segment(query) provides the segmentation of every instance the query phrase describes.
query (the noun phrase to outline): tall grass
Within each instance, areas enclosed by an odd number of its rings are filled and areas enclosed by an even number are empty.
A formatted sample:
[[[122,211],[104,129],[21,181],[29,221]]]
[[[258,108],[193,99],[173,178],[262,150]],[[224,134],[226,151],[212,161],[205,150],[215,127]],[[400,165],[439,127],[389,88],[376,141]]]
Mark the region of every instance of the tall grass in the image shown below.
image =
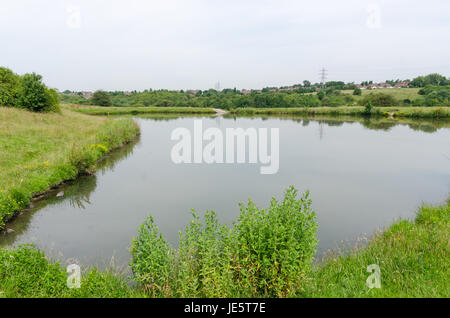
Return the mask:
[[[117,120],[112,120],[96,117],[92,117],[64,110],[61,114],[39,114],[11,108],[0,107],[0,164],[1,168],[0,173],[0,230],[5,228],[5,223],[13,216],[15,212],[26,207],[34,195],[44,192],[62,182],[74,178],[81,173],[90,173],[95,170],[96,161],[112,149],[117,147],[129,141],[138,133],[139,129],[131,119]]]

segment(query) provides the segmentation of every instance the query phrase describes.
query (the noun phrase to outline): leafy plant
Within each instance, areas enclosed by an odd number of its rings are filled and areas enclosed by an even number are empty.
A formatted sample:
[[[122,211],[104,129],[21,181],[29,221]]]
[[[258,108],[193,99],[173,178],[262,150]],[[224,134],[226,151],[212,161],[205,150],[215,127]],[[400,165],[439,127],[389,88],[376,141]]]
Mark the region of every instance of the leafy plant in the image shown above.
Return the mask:
[[[138,236],[133,239],[131,251],[132,259],[131,266],[135,280],[154,295],[157,293],[164,294],[164,290],[169,286],[169,279],[170,275],[173,270],[173,258],[172,251],[159,232],[158,228],[154,223],[153,217],[149,216],[141,226],[138,232]]]
[[[16,103],[17,107],[23,108],[34,111],[38,112],[59,111],[59,102],[57,93],[53,90],[46,87],[42,82],[42,76],[34,73],[26,74],[21,77],[20,85],[17,94],[17,101]]]
[[[313,259],[318,241],[316,237],[317,225],[308,192],[303,195],[300,199],[296,199],[297,191],[291,186],[285,193],[284,199],[279,203],[274,197],[268,209],[260,209],[250,200],[247,206],[241,204],[241,213],[232,228],[219,224],[216,214],[212,211],[206,212],[203,223],[194,211],[193,219],[180,236],[180,243],[177,251],[170,248],[159,232],[151,217],[147,218],[132,243],[131,252],[133,256],[131,266],[135,279],[154,295],[162,296],[189,297],[277,297],[293,295],[308,271]]]
[[[368,101],[365,106],[365,108],[363,112],[363,115],[370,116],[372,114],[373,106],[372,108],[372,103],[369,101]]]

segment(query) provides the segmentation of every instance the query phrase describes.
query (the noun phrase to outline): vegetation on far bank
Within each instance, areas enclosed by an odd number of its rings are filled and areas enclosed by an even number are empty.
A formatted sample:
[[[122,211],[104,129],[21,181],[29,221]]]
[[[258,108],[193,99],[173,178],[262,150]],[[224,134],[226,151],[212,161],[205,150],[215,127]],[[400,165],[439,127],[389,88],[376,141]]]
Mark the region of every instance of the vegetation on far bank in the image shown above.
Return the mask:
[[[216,114],[215,110],[211,108],[207,108],[179,107],[105,107],[93,106],[75,105],[72,104],[68,105],[63,105],[73,110],[84,114],[95,115],[124,115],[131,114],[129,115],[148,114],[211,114],[209,115]]]
[[[126,92],[122,91],[107,92],[103,91],[97,91],[93,94],[89,92],[77,92],[65,91],[59,95],[64,103],[89,105],[124,107],[190,107],[231,109],[236,108],[264,108],[313,107],[364,106],[369,102],[374,106],[450,106],[450,80],[440,74],[430,74],[426,76],[420,76],[410,81],[391,80],[384,83],[381,87],[373,88],[372,81],[367,81],[360,84],[332,81],[324,83],[312,83],[308,81],[288,87],[267,87],[260,90],[242,90],[227,88],[220,90],[211,89],[205,90],[171,91],[162,89]],[[363,84],[368,89],[361,89]],[[399,83],[401,87],[395,87]]]
[[[137,284],[128,284],[125,277],[113,271],[100,271],[95,268],[83,271],[80,289],[68,289],[66,269],[58,263],[48,259],[42,252],[31,246],[22,246],[12,250],[0,249],[0,297],[243,297],[268,297],[446,297],[450,297],[448,264],[449,254],[448,238],[450,226],[450,200],[443,206],[431,206],[425,205],[420,208],[414,221],[402,220],[379,232],[365,244],[357,246],[349,251],[331,254],[318,264],[310,265],[317,241],[315,237],[317,226],[307,195],[297,199],[295,190],[291,187],[280,202],[273,200],[268,210],[260,209],[250,202],[241,206],[241,214],[232,228],[218,224],[214,212],[207,213],[203,222],[196,216],[180,236],[180,247],[176,250],[171,249],[159,232],[151,217],[144,222],[132,244],[133,259],[131,264]],[[381,274],[381,288],[369,289],[366,284],[368,276],[367,267],[372,264],[379,265]]]
[[[0,164],[1,168],[0,173],[0,230],[5,228],[5,224],[17,211],[27,207],[32,197],[66,180],[72,179],[81,173],[92,172],[95,168],[96,161],[112,149],[118,147],[132,139],[138,133],[139,129],[132,119],[114,120],[100,117],[88,116],[64,109],[61,113],[37,113],[9,107],[0,107]]]
[[[229,114],[240,115],[304,115],[308,116],[323,115],[350,116],[368,116],[366,115],[385,117],[412,118],[450,118],[450,107],[372,107],[369,115],[367,112],[366,107],[358,106],[341,106],[339,107],[315,107],[293,108],[239,108],[231,110]]]

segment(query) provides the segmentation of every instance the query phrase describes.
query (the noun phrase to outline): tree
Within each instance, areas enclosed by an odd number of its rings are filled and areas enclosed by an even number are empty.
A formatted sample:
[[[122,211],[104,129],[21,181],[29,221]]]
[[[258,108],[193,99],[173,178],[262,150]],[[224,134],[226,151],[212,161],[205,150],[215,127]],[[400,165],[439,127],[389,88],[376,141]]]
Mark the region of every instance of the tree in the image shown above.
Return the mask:
[[[361,96],[362,94],[362,90],[360,88],[356,87],[353,92],[353,95],[357,96]]]
[[[47,88],[45,84],[42,81],[42,76],[35,73],[26,74],[21,77],[20,85],[17,94],[17,107],[23,108],[34,111],[38,112],[59,111],[59,100],[57,92],[55,90]]]
[[[447,85],[448,85],[448,81],[446,77],[436,73],[435,73],[424,76],[419,76],[415,78],[410,82],[410,86],[413,87],[424,87],[428,85],[442,86]]]
[[[370,102],[372,106],[394,106],[399,104],[399,102],[391,95],[386,94],[382,93],[378,93],[374,94],[372,93],[370,94],[365,96],[362,100],[362,105],[365,105]]]
[[[17,93],[20,83],[20,77],[9,69],[8,68],[0,67],[0,106],[15,106],[16,103]]]
[[[323,99],[325,95],[325,91],[321,90],[317,93],[317,97],[321,100]]]
[[[94,105],[105,106],[111,106],[112,104],[111,99],[108,93],[102,90],[98,90],[93,94],[92,98],[92,102]]]
[[[370,116],[372,113],[372,104],[369,100],[365,105],[365,109],[364,110],[363,115]]]
[[[303,86],[306,87],[310,87],[311,86],[311,82],[307,80],[304,80],[303,82]]]

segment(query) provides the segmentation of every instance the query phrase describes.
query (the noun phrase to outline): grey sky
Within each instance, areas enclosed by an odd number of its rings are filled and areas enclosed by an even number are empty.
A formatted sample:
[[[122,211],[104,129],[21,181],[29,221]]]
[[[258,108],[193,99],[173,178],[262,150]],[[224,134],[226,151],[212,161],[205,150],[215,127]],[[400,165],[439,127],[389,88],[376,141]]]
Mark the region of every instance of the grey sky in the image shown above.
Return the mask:
[[[314,82],[319,81],[318,72],[323,65],[329,70],[329,80],[361,81],[411,78],[421,74],[436,72],[450,76],[450,0],[395,0],[289,1],[285,0],[269,1],[256,0],[154,1],[129,0],[125,1],[77,0],[68,1],[2,0],[0,4],[0,65],[9,67],[19,74],[34,71],[43,75],[46,83],[61,90],[122,90],[211,88],[219,80],[222,87],[255,88],[296,84],[306,79]]]

